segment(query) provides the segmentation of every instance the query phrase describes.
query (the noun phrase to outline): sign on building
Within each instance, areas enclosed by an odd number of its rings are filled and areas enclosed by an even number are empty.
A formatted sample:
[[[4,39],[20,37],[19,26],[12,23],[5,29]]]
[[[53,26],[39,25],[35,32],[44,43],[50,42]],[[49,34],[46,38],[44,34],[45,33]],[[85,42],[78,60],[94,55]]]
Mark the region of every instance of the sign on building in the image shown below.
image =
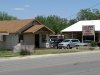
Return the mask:
[[[95,26],[93,25],[84,25],[83,24],[82,29],[83,36],[92,36],[93,35],[94,37],[95,33]]]

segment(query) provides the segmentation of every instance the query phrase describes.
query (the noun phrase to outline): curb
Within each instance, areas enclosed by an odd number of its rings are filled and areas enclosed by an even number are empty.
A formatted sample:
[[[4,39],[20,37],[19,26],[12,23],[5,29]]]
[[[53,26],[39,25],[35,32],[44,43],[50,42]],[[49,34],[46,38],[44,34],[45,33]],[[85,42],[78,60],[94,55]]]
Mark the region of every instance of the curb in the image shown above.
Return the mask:
[[[51,57],[60,56],[70,56],[74,55],[87,54],[100,53],[100,51],[87,51],[85,52],[78,52],[70,53],[66,53],[54,54],[50,54],[38,55],[34,55],[26,56],[20,57],[22,56],[14,57],[10,57],[4,58],[0,58],[0,62],[10,60],[18,60],[29,59],[38,58],[49,57],[53,56]]]

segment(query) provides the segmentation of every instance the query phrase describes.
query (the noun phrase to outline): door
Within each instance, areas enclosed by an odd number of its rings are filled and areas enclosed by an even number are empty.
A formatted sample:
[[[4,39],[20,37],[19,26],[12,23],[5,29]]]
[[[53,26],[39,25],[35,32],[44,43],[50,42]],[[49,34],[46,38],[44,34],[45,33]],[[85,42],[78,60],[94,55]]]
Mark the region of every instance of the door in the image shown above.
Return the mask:
[[[35,34],[35,48],[39,48],[39,34]]]

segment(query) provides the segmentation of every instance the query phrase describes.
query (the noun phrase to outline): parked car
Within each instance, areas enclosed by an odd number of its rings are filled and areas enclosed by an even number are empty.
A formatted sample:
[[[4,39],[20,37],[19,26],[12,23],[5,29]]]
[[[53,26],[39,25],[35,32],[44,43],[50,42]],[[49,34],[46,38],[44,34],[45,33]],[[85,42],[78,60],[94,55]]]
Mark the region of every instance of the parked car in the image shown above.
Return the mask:
[[[50,41],[50,43],[51,47],[56,48],[58,48],[58,43],[62,42],[64,40],[62,39],[51,38]]]
[[[79,43],[81,42],[77,39],[65,39],[65,40],[58,44],[58,48],[65,48],[70,49],[76,46],[77,43]]]
[[[93,41],[91,40],[84,40],[83,43],[91,43]]]
[[[92,40],[84,40],[83,43],[78,43],[76,44],[77,48],[79,46],[89,46],[90,45]]]

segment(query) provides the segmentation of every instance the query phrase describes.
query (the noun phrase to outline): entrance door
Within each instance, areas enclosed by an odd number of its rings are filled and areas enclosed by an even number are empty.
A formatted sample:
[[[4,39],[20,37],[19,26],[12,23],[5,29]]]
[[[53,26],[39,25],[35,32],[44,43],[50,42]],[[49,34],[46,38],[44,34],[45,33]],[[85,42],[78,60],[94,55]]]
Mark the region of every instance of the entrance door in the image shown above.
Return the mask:
[[[39,48],[39,34],[35,34],[35,48]]]

